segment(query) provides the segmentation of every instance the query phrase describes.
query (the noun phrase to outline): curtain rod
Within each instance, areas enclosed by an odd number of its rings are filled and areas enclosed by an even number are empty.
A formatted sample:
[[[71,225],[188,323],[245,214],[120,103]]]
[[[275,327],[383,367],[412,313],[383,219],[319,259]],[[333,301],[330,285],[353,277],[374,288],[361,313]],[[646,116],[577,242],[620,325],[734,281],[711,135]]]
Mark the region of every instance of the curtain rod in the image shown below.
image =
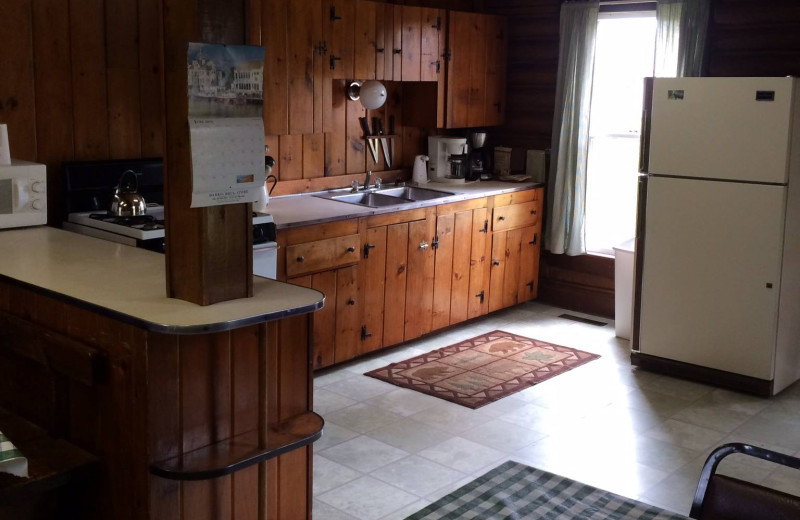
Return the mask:
[[[636,4],[654,4],[657,2],[654,0],[601,0],[599,5],[615,5]]]

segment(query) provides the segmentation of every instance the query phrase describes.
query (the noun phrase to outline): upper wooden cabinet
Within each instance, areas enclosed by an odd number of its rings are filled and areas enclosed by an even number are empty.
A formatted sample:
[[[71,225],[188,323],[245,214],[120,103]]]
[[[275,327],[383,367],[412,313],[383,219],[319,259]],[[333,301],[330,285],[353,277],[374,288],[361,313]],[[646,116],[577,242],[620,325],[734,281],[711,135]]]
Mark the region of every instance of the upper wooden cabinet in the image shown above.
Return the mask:
[[[445,120],[447,128],[494,126],[502,124],[504,118],[505,78],[507,43],[505,18],[473,13],[450,11],[448,18],[448,36],[446,54],[446,115]]]

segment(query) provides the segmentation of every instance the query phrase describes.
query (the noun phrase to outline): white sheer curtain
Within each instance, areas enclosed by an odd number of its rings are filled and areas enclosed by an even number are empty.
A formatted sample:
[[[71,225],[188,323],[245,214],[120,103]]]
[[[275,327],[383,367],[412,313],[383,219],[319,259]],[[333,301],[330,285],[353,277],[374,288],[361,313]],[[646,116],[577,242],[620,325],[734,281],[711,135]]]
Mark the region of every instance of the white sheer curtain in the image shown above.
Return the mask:
[[[703,72],[703,59],[710,7],[709,0],[657,0],[657,20],[658,24],[656,42],[655,75],[659,77],[674,77],[701,76]]]
[[[589,121],[599,1],[564,3],[561,8],[559,60],[555,110],[553,130],[550,181],[548,187],[550,210],[546,247],[553,253],[559,254],[578,255],[586,253],[585,238],[585,216],[586,174],[589,134]]]

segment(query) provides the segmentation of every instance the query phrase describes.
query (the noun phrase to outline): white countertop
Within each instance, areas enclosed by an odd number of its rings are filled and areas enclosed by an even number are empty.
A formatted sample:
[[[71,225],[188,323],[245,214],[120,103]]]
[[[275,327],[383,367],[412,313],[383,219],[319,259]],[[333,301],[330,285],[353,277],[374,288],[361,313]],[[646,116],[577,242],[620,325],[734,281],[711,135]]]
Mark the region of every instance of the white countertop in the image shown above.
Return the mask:
[[[271,198],[267,210],[273,217],[278,229],[315,224],[401,211],[483,197],[530,189],[541,186],[541,183],[528,182],[516,183],[497,181],[482,181],[469,183],[455,184],[437,183],[431,182],[418,187],[455,194],[449,197],[392,206],[374,208],[317,197],[312,194],[291,195]]]
[[[318,291],[254,276],[253,297],[240,299],[204,306],[166,297],[165,255],[49,227],[36,227],[0,231],[0,277],[27,286],[68,302],[152,331],[174,334],[190,334],[229,330],[253,324],[314,311],[322,307],[325,296]]]

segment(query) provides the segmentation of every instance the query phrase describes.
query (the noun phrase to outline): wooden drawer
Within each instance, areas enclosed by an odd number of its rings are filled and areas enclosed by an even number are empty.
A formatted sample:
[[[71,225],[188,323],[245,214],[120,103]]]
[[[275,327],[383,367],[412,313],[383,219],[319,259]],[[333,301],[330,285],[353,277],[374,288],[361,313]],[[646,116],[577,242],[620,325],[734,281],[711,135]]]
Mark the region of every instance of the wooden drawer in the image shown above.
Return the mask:
[[[286,273],[288,277],[327,270],[358,262],[361,256],[361,246],[359,234],[345,236],[305,243],[287,246],[286,251]]]
[[[541,208],[540,201],[533,201],[525,203],[493,208],[492,231],[502,231],[515,228],[535,225],[538,221]]]

